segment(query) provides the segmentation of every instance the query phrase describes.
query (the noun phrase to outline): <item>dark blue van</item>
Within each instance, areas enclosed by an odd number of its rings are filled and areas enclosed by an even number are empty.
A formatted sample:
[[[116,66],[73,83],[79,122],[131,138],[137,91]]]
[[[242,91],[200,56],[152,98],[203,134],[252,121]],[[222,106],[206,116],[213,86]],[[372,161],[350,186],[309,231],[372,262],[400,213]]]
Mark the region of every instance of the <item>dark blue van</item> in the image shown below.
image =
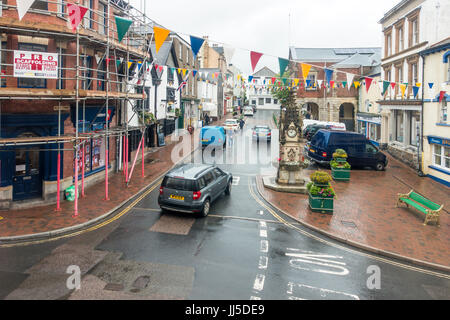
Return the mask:
[[[206,126],[201,129],[200,137],[200,141],[203,148],[204,147],[211,145],[215,147],[226,146],[226,133],[224,128],[219,126]]]
[[[347,152],[349,164],[353,167],[371,167],[378,171],[383,171],[388,163],[387,157],[369,140],[362,134],[346,131],[334,131],[321,129],[313,137],[311,141],[307,146],[307,155],[311,160],[320,164],[329,164],[336,149],[343,149]]]

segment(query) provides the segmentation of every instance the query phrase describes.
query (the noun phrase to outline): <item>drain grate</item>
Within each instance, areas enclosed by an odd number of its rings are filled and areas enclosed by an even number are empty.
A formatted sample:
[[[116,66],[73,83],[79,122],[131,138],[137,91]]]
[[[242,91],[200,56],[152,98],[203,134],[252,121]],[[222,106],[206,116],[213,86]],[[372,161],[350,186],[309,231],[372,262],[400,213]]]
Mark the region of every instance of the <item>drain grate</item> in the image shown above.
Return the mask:
[[[109,283],[104,287],[104,290],[113,291],[123,291],[124,289],[124,288],[123,284]]]
[[[356,224],[354,222],[350,221],[344,221],[342,220],[341,222],[344,226],[352,228],[357,228]]]

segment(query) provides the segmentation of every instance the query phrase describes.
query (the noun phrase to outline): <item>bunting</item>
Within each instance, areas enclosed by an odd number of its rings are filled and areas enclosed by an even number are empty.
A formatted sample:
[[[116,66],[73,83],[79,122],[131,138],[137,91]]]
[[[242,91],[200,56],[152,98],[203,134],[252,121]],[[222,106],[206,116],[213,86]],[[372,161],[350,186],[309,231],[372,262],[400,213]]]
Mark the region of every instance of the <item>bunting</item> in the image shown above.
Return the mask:
[[[439,98],[439,103],[441,103],[446,93],[446,91],[440,91]]]
[[[383,85],[382,96],[384,96],[386,92],[389,87],[390,83],[389,81],[383,81]]]
[[[128,31],[133,22],[132,20],[126,19],[121,17],[115,16],[115,20],[117,29],[118,37],[118,41],[121,42]]]
[[[301,63],[301,64],[303,79],[305,82],[309,74],[310,70],[312,66],[307,64]]]
[[[35,1],[36,0],[16,0],[17,8],[19,19],[19,20],[23,20],[22,19],[28,11]]]
[[[251,63],[253,72],[255,71],[256,66],[258,63],[263,54],[258,52],[251,51],[250,54]]]
[[[401,95],[403,99],[405,92],[406,88],[406,84],[399,84],[400,89],[401,91]]]
[[[67,9],[69,17],[69,22],[73,32],[75,32],[85,15],[88,9],[84,7],[79,6],[75,4],[68,3],[67,5]]]
[[[414,98],[416,98],[418,94],[419,90],[419,87],[417,86],[413,86],[413,94]]]
[[[366,77],[365,76],[366,88],[366,92],[368,93],[372,82],[373,80],[372,78]]]
[[[192,36],[190,36],[191,48],[194,55],[194,59],[196,59],[196,57],[205,40],[205,39],[200,38]]]
[[[353,82],[355,89],[359,89],[357,88],[361,85],[359,81],[354,81],[354,84]]]
[[[326,78],[327,83],[329,84],[331,80],[333,74],[333,70],[329,69],[325,69],[327,68],[323,69],[325,70]]]
[[[282,58],[279,58],[280,73],[280,77],[282,77],[285,72],[285,71],[288,66],[289,62],[290,61]]]
[[[163,43],[164,43],[170,32],[169,30],[163,28],[157,27],[153,27],[154,33],[154,37],[155,43],[156,53],[158,53]]]

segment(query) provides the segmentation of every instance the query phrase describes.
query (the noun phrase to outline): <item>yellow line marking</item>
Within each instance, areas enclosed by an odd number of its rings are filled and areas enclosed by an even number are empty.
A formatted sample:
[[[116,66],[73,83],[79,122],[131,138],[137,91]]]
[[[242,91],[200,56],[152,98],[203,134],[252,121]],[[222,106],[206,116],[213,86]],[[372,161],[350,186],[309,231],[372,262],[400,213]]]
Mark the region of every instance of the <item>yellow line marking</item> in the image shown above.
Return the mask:
[[[441,273],[427,270],[416,267],[410,266],[400,263],[389,260],[369,254],[357,251],[353,249],[347,248],[341,245],[330,242],[326,240],[313,235],[305,231],[300,229],[282,218],[269,207],[258,198],[251,187],[250,182],[248,186],[251,195],[260,205],[266,209],[276,218],[284,224],[296,230],[306,236],[333,247],[355,254],[373,259],[402,268],[423,273],[441,278],[450,279],[450,275],[448,275]]]
[[[125,215],[128,212],[138,203],[145,197],[160,185],[163,179],[158,180],[153,186],[146,191],[134,201],[127,207],[115,216],[99,224],[87,229],[64,235],[49,239],[39,240],[20,243],[14,244],[10,244],[0,245],[0,248],[6,248],[11,247],[32,245],[45,243],[55,241],[62,239],[77,236],[89,232],[96,230],[113,222]]]

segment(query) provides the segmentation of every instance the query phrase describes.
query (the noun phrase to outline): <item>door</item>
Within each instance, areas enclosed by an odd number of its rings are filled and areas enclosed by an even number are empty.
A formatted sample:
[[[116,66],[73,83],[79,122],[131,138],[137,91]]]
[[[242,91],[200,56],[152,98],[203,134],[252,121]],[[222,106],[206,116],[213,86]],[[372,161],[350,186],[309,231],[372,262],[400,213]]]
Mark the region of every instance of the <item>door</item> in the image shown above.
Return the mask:
[[[22,149],[16,149],[15,154],[15,163],[13,181],[13,199],[14,201],[30,199],[31,198],[42,197],[42,180],[40,164],[40,150],[38,147]]]
[[[224,192],[227,186],[226,175],[223,171],[217,168],[216,168],[213,170],[216,177],[216,185],[217,187],[216,192],[219,196],[222,192]]]
[[[375,167],[377,163],[377,156],[378,150],[372,143],[368,142],[365,143],[365,147],[364,160],[365,166]]]

